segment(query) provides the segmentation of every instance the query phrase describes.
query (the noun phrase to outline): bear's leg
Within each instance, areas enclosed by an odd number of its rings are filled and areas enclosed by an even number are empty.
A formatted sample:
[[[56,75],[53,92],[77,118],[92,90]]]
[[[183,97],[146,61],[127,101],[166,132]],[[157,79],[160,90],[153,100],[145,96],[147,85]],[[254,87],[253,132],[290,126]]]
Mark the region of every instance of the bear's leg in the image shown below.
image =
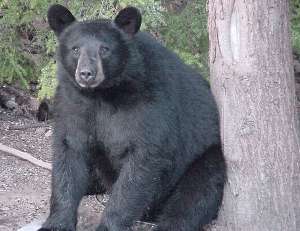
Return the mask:
[[[128,162],[123,165],[118,178],[114,185],[107,205],[102,215],[102,219],[97,231],[116,231],[131,230],[130,228],[136,221],[140,221],[148,207],[158,198],[165,197],[165,194],[169,192],[169,188],[173,188],[178,179],[172,181],[173,173],[174,170],[172,160],[166,159],[160,153],[152,154],[151,158],[142,152],[136,152],[139,154],[132,153],[128,159]],[[143,152],[148,154],[148,151]]]
[[[226,166],[220,146],[215,146],[208,149],[203,155],[203,156],[194,162],[179,182],[174,191],[167,200],[158,214],[156,214],[156,223],[158,226],[157,231],[199,231],[201,227],[209,223],[217,217],[218,210],[221,204],[223,195],[223,190],[226,179]]]
[[[75,231],[77,220],[77,209],[82,198],[86,193],[88,185],[88,169],[86,164],[85,155],[77,150],[71,148],[68,145],[64,144],[64,146],[59,147],[55,156],[53,165],[52,176],[52,189],[50,209],[50,215],[39,231]]]

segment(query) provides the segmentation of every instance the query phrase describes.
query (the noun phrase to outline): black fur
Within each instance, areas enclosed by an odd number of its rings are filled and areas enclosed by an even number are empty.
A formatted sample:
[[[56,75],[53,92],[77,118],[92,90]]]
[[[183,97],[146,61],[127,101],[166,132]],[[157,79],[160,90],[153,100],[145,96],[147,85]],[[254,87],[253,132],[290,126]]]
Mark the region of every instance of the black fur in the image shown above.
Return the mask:
[[[49,120],[53,118],[53,105],[52,100],[50,100],[46,98],[44,98],[41,102],[38,108],[38,110],[36,116],[39,122],[40,121],[45,121]]]
[[[211,222],[216,216],[221,203],[226,175],[225,163],[221,149],[217,108],[208,84],[201,76],[185,64],[173,53],[169,51],[147,34],[142,32],[130,35],[121,26],[122,22],[115,23],[106,20],[83,22],[73,22],[59,34],[58,64],[58,74],[59,84],[56,92],[55,103],[54,156],[53,162],[51,208],[50,215],[44,225],[42,231],[49,230],[75,230],[77,218],[77,208],[82,197],[87,194],[109,192],[110,198],[97,231],[118,231],[129,230],[136,220],[146,220],[156,223],[158,231],[198,231],[202,226]],[[95,88],[81,88],[74,78],[78,60],[71,55],[71,47],[77,43],[89,54],[90,60],[96,60],[97,52],[92,52],[105,43],[109,48],[109,56],[101,58],[100,62],[104,71],[104,80]],[[52,14],[50,8],[49,21],[58,21],[56,12]],[[139,21],[138,14],[132,19],[132,9],[129,13],[131,20]],[[119,19],[126,19],[126,8]]]

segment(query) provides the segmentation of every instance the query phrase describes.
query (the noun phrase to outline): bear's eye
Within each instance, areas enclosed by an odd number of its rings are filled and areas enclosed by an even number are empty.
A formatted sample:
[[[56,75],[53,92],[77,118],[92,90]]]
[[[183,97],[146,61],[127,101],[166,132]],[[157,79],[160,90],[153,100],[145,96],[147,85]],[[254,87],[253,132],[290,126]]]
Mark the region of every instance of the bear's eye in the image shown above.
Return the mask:
[[[99,49],[99,54],[102,56],[104,56],[108,54],[109,50],[109,48],[104,46],[101,46]]]
[[[78,47],[73,47],[72,50],[75,55],[78,55],[80,51],[80,48]]]

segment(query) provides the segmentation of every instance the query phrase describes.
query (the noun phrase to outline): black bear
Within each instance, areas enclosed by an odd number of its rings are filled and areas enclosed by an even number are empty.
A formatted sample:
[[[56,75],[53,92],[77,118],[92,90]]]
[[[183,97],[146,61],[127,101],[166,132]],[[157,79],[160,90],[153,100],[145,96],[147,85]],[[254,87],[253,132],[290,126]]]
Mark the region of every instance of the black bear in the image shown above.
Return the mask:
[[[120,11],[113,21],[104,19],[90,21],[78,22],[68,9],[60,5],[52,5],[47,13],[50,26],[58,38],[59,43],[57,58],[57,76],[59,82],[55,98],[55,123],[54,127],[52,189],[50,214],[40,231],[75,231],[77,221],[77,208],[83,196],[89,194],[109,193],[110,198],[104,211],[97,231],[129,231],[136,221],[148,221],[156,224],[156,231],[197,231],[216,217],[222,200],[224,184],[226,179],[226,167],[221,147],[218,114],[216,104],[210,90],[209,83],[195,71],[183,63],[175,54],[164,47],[148,34],[139,31],[141,23],[141,15],[135,7],[128,7]]]

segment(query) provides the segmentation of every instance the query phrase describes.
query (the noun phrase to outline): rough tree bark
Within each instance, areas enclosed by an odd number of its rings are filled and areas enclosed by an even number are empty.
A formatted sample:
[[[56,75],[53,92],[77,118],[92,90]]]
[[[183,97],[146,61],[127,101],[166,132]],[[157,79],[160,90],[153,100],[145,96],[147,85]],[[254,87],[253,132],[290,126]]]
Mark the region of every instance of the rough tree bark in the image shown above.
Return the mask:
[[[300,230],[300,154],[299,131],[295,103],[295,85],[292,64],[292,54],[289,29],[289,0],[208,0],[208,7],[209,14],[208,23],[210,38],[210,53],[211,85],[217,101],[220,112],[223,146],[228,165],[228,172],[229,178],[224,197],[223,207],[216,224],[211,230],[230,231],[293,231]]]

